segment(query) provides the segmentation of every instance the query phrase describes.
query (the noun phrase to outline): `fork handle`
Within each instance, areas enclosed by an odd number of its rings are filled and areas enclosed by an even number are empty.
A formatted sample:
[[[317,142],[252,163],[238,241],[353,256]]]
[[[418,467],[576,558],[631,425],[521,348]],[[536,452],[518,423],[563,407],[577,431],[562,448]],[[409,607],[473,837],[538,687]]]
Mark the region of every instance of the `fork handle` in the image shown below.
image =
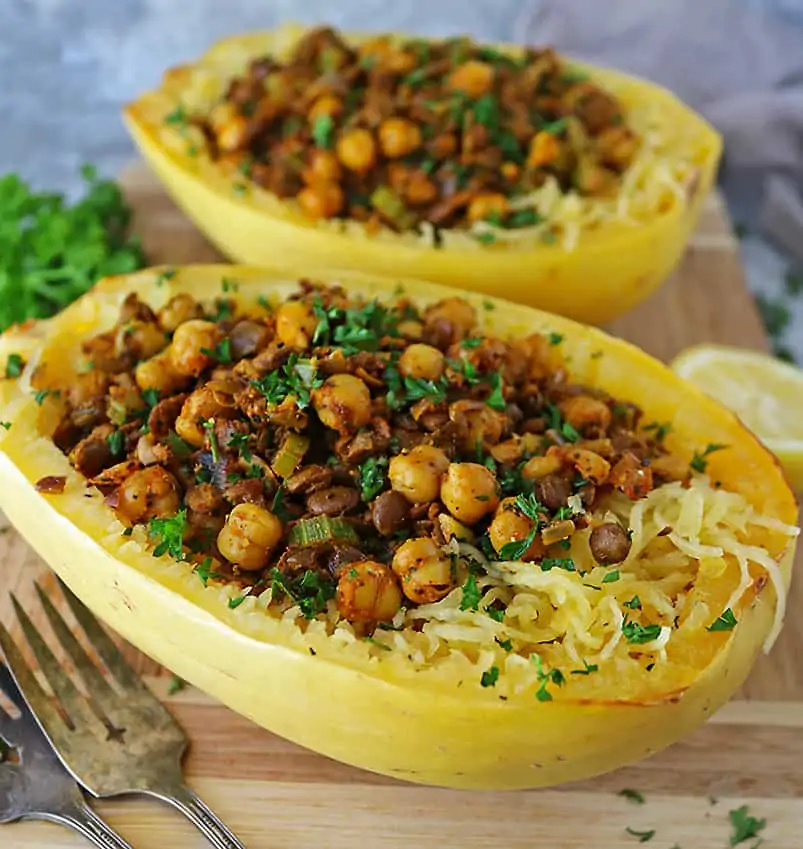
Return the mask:
[[[183,784],[179,784],[167,790],[148,790],[147,795],[154,797],[172,806],[190,820],[216,849],[246,849],[245,845],[237,837],[217,816],[192,789]]]
[[[114,830],[84,802],[76,802],[62,811],[39,814],[37,818],[65,826],[79,833],[92,844],[100,849],[133,849],[129,843]]]

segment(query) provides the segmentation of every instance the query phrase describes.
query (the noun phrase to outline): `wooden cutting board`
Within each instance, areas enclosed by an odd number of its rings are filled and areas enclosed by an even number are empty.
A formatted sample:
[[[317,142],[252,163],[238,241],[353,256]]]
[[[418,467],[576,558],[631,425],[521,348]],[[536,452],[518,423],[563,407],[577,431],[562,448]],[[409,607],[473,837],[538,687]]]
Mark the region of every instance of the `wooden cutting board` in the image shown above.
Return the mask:
[[[765,849],[803,848],[803,625],[803,580],[794,585],[785,630],[769,657],[762,657],[740,695],[695,734],[653,758],[604,777],[552,790],[514,793],[472,793],[420,788],[355,770],[316,755],[269,734],[192,688],[168,697],[169,674],[129,647],[128,655],[189,732],[193,743],[187,764],[189,781],[242,837],[249,849],[350,849],[357,843],[375,847],[535,849],[622,849],[639,845],[639,838],[625,831],[656,831],[648,846],[658,849],[725,849],[731,833],[727,812],[748,803],[751,815],[767,819]],[[666,361],[688,345],[706,341],[767,349],[767,341],[741,273],[737,247],[720,196],[711,196],[682,266],[660,292],[609,328]],[[136,213],[135,226],[153,262],[210,261],[220,258],[169,200],[141,164],[126,170],[122,180]],[[127,801],[98,804],[99,809],[137,849],[200,849],[207,844],[180,817],[150,802]],[[37,576],[52,588],[49,571],[11,530],[0,536],[0,573],[3,589],[14,589],[30,609],[35,609],[30,581]],[[12,849],[63,849],[85,845],[68,832],[51,825],[27,823],[0,829],[0,847]],[[643,793],[645,804],[636,804],[616,794],[628,787]],[[10,624],[12,617],[6,592],[0,593],[0,618]]]

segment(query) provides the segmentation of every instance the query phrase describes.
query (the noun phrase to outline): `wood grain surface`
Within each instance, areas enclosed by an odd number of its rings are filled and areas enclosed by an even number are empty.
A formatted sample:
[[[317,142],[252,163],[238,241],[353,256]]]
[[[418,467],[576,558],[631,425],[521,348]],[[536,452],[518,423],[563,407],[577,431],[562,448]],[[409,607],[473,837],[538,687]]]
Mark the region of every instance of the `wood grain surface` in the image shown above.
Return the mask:
[[[803,581],[793,584],[785,630],[770,655],[760,659],[740,695],[696,733],[657,756],[604,777],[552,790],[517,793],[473,793],[419,788],[346,767],[302,749],[265,732],[192,688],[168,697],[168,673],[128,646],[127,655],[190,733],[193,744],[187,763],[188,779],[252,849],[341,849],[365,842],[378,849],[394,847],[494,847],[505,849],[624,849],[640,845],[638,836],[626,831],[655,832],[648,845],[657,849],[725,849],[731,835],[728,812],[746,803],[752,815],[766,819],[765,849],[803,849],[803,624]],[[680,269],[656,295],[608,328],[665,361],[692,343],[716,342],[766,350],[767,341],[742,276],[736,243],[719,196],[711,197]],[[181,214],[140,164],[125,171],[122,181],[136,214],[135,226],[153,262],[219,261],[220,257]],[[137,849],[199,849],[206,844],[179,816],[153,803],[128,800],[96,805]],[[29,609],[35,609],[32,580],[39,577],[46,588],[54,586],[52,576],[14,532],[0,527],[0,588],[14,590]],[[48,824],[24,823],[0,829],[0,849],[63,849],[84,845],[68,832]],[[644,794],[645,804],[636,804],[616,794],[628,787]],[[0,620],[12,623],[7,591],[0,593]]]

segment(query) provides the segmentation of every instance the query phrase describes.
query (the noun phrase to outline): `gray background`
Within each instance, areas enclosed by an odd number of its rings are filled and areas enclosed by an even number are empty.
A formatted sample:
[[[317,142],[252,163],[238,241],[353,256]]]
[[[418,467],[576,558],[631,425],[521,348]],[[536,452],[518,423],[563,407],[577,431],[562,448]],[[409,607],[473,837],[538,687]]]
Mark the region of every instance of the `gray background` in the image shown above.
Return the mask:
[[[399,29],[435,35],[466,33],[487,39],[514,39],[536,0],[338,0],[129,0],[0,0],[0,116],[0,172],[18,171],[38,188],[64,190],[73,195],[81,183],[76,173],[81,162],[92,161],[103,175],[113,176],[134,153],[119,118],[121,105],[158,81],[164,68],[195,57],[217,38],[246,29],[269,27],[288,19],[306,22],[330,21],[340,26]],[[743,241],[743,254],[751,288],[774,297],[782,290],[786,260],[758,238]],[[733,0],[737,3],[768,8],[792,25],[803,23],[803,0]],[[791,306],[795,319],[784,341],[803,359],[803,298]]]

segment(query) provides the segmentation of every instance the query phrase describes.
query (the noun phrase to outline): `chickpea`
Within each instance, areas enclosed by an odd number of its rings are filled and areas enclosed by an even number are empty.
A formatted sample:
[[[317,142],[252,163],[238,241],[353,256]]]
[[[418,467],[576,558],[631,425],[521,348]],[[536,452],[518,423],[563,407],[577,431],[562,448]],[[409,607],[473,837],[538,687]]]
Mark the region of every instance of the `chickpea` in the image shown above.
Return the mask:
[[[128,476],[118,489],[117,513],[133,524],[147,521],[153,518],[164,518],[174,516],[180,507],[178,485],[175,478],[161,466],[156,465],[134,472]]]
[[[401,337],[410,340],[421,340],[423,333],[423,326],[421,322],[416,320],[403,320],[398,325],[397,329]]]
[[[472,525],[496,509],[499,503],[496,479],[490,470],[484,466],[474,463],[451,463],[441,484],[441,500],[452,515],[465,524]]]
[[[369,388],[360,378],[350,374],[336,374],[329,377],[320,388],[314,390],[312,394],[313,405],[321,421],[325,426],[337,431],[342,435],[352,434],[369,423],[371,416],[371,400]]]
[[[476,309],[464,299],[457,297],[442,300],[427,308],[424,316],[425,326],[434,327],[441,323],[449,325],[452,331],[452,335],[455,341],[465,338],[476,325],[477,321]]]
[[[451,133],[442,133],[435,138],[429,146],[433,156],[437,159],[445,159],[454,154],[457,149],[457,138],[455,134]]]
[[[311,185],[321,182],[338,182],[342,177],[342,167],[335,154],[328,150],[316,149],[311,152],[309,166],[304,173],[304,179]]]
[[[519,542],[527,537],[533,529],[534,525],[532,520],[520,514],[515,508],[515,498],[506,498],[501,503],[489,528],[489,537],[494,548],[499,554],[504,546],[512,542]],[[518,560],[532,560],[543,555],[545,546],[537,536],[525,553]]]
[[[379,141],[383,154],[390,159],[400,158],[414,151],[421,145],[422,139],[420,127],[406,118],[392,117],[383,121],[379,128]]]
[[[181,374],[196,377],[213,363],[213,358],[202,350],[213,351],[220,340],[221,336],[219,329],[213,322],[197,319],[193,319],[180,325],[175,331],[170,348],[170,357],[175,370]]]
[[[80,408],[104,397],[108,389],[109,383],[109,378],[107,374],[97,369],[78,374],[74,377],[67,388],[66,397],[70,405],[75,408]]]
[[[509,182],[515,182],[519,179],[521,172],[519,165],[511,161],[506,161],[502,163],[500,170],[503,177]]]
[[[567,460],[573,464],[582,477],[597,485],[603,485],[607,480],[611,470],[610,463],[599,455],[586,449],[580,448],[569,448],[564,450],[564,454]]]
[[[446,541],[453,539],[464,542],[473,543],[475,538],[473,532],[467,527],[455,519],[447,513],[439,513],[437,520],[441,532]]]
[[[437,499],[441,486],[441,478],[450,465],[446,455],[441,449],[428,445],[417,445],[408,452],[394,457],[389,461],[388,476],[393,490],[401,493],[413,504],[427,503]]]
[[[606,164],[619,169],[624,169],[629,165],[636,153],[639,146],[639,138],[626,127],[621,125],[604,128],[596,137],[595,142],[601,160]]]
[[[373,136],[369,130],[362,128],[356,128],[346,132],[340,136],[336,144],[336,151],[339,162],[348,169],[359,174],[365,174],[375,165],[377,156],[376,143]]]
[[[171,334],[183,323],[202,317],[202,309],[189,294],[183,293],[174,296],[158,311],[158,321],[163,330]]]
[[[310,125],[314,124],[319,118],[326,117],[334,117],[343,112],[343,104],[341,99],[329,94],[324,94],[317,98],[309,110],[308,114],[308,118]]]
[[[447,85],[453,91],[459,91],[474,99],[478,98],[487,93],[492,88],[494,79],[494,69],[490,64],[476,60],[469,60],[456,68],[449,76]]]
[[[220,151],[225,152],[235,151],[242,147],[246,134],[248,123],[247,119],[238,113],[235,106],[231,103],[227,102],[219,105],[213,110],[210,120],[211,125],[216,137],[217,145]]]
[[[531,480],[539,480],[560,471],[563,467],[563,461],[559,456],[553,455],[539,456],[530,458],[525,464],[521,471],[522,477]]]
[[[567,398],[558,405],[559,409],[565,420],[581,433],[588,426],[592,426],[604,432],[610,426],[612,418],[611,410],[605,402],[590,396],[579,395]]]
[[[299,205],[306,216],[313,220],[327,219],[335,216],[342,210],[345,203],[345,196],[341,187],[335,182],[317,182],[312,185],[305,187],[298,193],[297,198]]]
[[[131,353],[138,360],[148,359],[163,350],[168,342],[167,335],[154,323],[135,319],[127,322],[118,328],[115,338],[115,353],[119,356],[125,353]]]
[[[445,368],[445,358],[443,353],[435,347],[425,344],[411,344],[402,354],[398,362],[398,369],[402,375],[418,379],[437,380],[442,376]]]
[[[310,306],[302,301],[288,301],[281,304],[276,313],[276,331],[279,341],[291,348],[306,349],[310,344],[318,324],[318,320]]]
[[[399,74],[407,74],[415,68],[417,61],[415,54],[397,49],[390,49],[382,59],[382,67],[392,73]]]
[[[187,377],[177,372],[173,364],[169,347],[155,356],[141,362],[135,368],[135,381],[140,390],[156,389],[161,396],[167,396],[181,389],[187,381]]]
[[[408,183],[403,193],[405,198],[410,205],[415,206],[420,206],[432,203],[438,196],[439,191],[437,185],[422,172],[416,171],[411,174]]]
[[[462,446],[465,451],[474,451],[478,443],[485,447],[494,445],[500,441],[507,423],[507,418],[503,414],[492,409],[484,402],[467,399],[462,399],[449,405],[449,418],[457,426]]]
[[[538,168],[544,165],[547,165],[556,160],[560,152],[560,146],[559,141],[556,136],[548,132],[543,131],[536,134],[531,140],[527,160],[527,165],[531,168]]]
[[[351,622],[371,623],[389,621],[395,616],[401,606],[402,594],[397,581],[391,569],[379,562],[368,560],[353,562],[345,567],[339,579],[336,592],[336,600],[339,614]]]
[[[213,391],[204,386],[191,393],[185,400],[175,423],[176,433],[187,443],[197,448],[203,447],[205,437],[204,423],[210,419],[217,418],[231,418],[232,410],[222,406],[215,398]]]
[[[494,213],[503,217],[508,210],[508,202],[504,195],[497,193],[482,193],[474,197],[470,203],[468,209],[467,214],[469,221],[474,222],[484,220]]]
[[[264,568],[267,564],[271,554],[281,540],[283,527],[279,518],[265,508],[251,503],[243,503],[236,506],[226,518],[225,524],[217,537],[218,550],[229,561],[243,570],[252,571]]]
[[[448,594],[454,585],[453,572],[450,559],[430,537],[406,540],[395,552],[392,563],[392,569],[400,581],[403,594],[410,600],[420,604],[437,602]]]

